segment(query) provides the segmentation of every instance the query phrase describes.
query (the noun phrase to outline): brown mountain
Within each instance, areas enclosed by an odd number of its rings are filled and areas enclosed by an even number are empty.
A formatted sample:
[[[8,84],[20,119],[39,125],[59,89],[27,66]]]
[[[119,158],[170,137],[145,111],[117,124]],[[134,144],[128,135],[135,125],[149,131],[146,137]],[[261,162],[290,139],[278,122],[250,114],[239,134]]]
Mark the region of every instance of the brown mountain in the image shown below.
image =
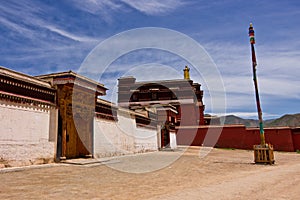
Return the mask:
[[[246,126],[247,127],[254,127],[258,126],[258,120],[250,119],[245,119],[238,117],[234,115],[228,115],[224,117],[221,117],[222,121],[225,117],[225,121],[224,124],[242,124]]]
[[[281,117],[276,119],[266,120],[264,122],[264,126],[267,127],[300,127],[300,113],[296,114],[288,114],[284,115]],[[243,124],[247,127],[258,127],[258,120],[250,119],[245,119],[238,117],[234,115],[230,115],[221,117],[219,118],[225,118],[225,124]]]
[[[283,126],[294,127],[300,127],[300,113],[296,114],[287,114],[277,119],[275,119],[271,121],[266,121],[266,126],[271,127]]]

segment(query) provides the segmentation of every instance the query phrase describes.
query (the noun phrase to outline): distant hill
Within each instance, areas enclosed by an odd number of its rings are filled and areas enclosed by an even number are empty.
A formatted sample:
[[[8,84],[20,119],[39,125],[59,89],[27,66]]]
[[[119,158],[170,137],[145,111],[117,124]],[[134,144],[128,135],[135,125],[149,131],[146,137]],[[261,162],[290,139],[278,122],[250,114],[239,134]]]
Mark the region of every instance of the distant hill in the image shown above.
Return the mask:
[[[229,116],[222,117],[220,118],[225,118],[225,122],[223,123],[228,124],[242,124],[246,126],[247,127],[257,127],[258,125],[258,120],[250,119],[245,119],[238,117],[234,115],[227,115]]]
[[[264,122],[264,126],[267,127],[286,127],[284,126],[291,127],[300,127],[300,113],[296,114],[287,114],[281,117],[276,119],[266,120]],[[234,115],[227,115],[229,116],[224,116],[219,118],[224,119],[225,117],[225,124],[242,124],[246,126],[247,127],[259,127],[258,120],[250,119],[245,119],[238,117]],[[214,124],[216,123],[214,122],[213,122]]]
[[[277,119],[275,119],[269,122],[266,121],[266,125],[270,127],[282,126],[295,127],[300,127],[300,113],[296,114],[287,114]]]

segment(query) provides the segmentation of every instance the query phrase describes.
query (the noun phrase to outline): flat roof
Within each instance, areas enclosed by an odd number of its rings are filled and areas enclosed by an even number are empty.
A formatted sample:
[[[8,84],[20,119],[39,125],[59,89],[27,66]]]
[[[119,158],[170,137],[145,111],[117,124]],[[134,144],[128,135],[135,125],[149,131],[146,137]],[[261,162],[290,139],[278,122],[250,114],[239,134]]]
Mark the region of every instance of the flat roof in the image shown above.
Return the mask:
[[[81,75],[70,70],[71,71],[61,72],[53,73],[42,75],[34,76],[37,78],[43,79],[46,78],[58,78],[62,77],[69,76],[76,78],[78,78],[87,82],[91,83],[95,85],[100,86],[106,89],[108,89],[103,86],[105,85],[98,82],[87,77]]]
[[[30,83],[41,86],[49,88],[51,88],[51,84],[46,81],[40,79],[36,77],[25,74],[9,69],[2,66],[0,66],[0,74],[5,76],[13,78],[19,80],[29,83]]]

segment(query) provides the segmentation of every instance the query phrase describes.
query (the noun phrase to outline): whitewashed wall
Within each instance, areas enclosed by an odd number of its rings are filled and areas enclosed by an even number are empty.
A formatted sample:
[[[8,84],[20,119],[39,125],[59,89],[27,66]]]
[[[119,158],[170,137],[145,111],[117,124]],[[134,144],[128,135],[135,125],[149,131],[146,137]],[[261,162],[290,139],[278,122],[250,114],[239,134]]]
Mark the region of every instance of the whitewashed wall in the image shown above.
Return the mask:
[[[94,125],[94,157],[101,157],[121,155],[158,150],[157,140],[157,129],[152,129],[154,130],[144,128],[136,127],[136,125],[134,117],[127,113],[123,111],[118,111],[118,122],[111,121],[95,118]]]
[[[43,110],[32,107],[23,107],[22,104],[18,104],[0,101],[0,165],[15,166],[35,164],[51,162],[53,160],[55,152],[55,142],[56,138],[53,136],[51,141],[49,140],[50,114],[50,110]]]

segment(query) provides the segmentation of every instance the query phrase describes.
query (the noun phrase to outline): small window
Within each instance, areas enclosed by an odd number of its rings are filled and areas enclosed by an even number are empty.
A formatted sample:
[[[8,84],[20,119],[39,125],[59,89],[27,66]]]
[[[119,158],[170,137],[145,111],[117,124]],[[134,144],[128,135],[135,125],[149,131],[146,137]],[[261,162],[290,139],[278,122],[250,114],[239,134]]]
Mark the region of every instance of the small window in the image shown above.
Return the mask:
[[[137,94],[133,94],[132,96],[132,100],[135,101],[137,101]]]
[[[172,92],[172,99],[177,99],[176,95]]]
[[[157,100],[157,93],[152,93],[152,100]]]

